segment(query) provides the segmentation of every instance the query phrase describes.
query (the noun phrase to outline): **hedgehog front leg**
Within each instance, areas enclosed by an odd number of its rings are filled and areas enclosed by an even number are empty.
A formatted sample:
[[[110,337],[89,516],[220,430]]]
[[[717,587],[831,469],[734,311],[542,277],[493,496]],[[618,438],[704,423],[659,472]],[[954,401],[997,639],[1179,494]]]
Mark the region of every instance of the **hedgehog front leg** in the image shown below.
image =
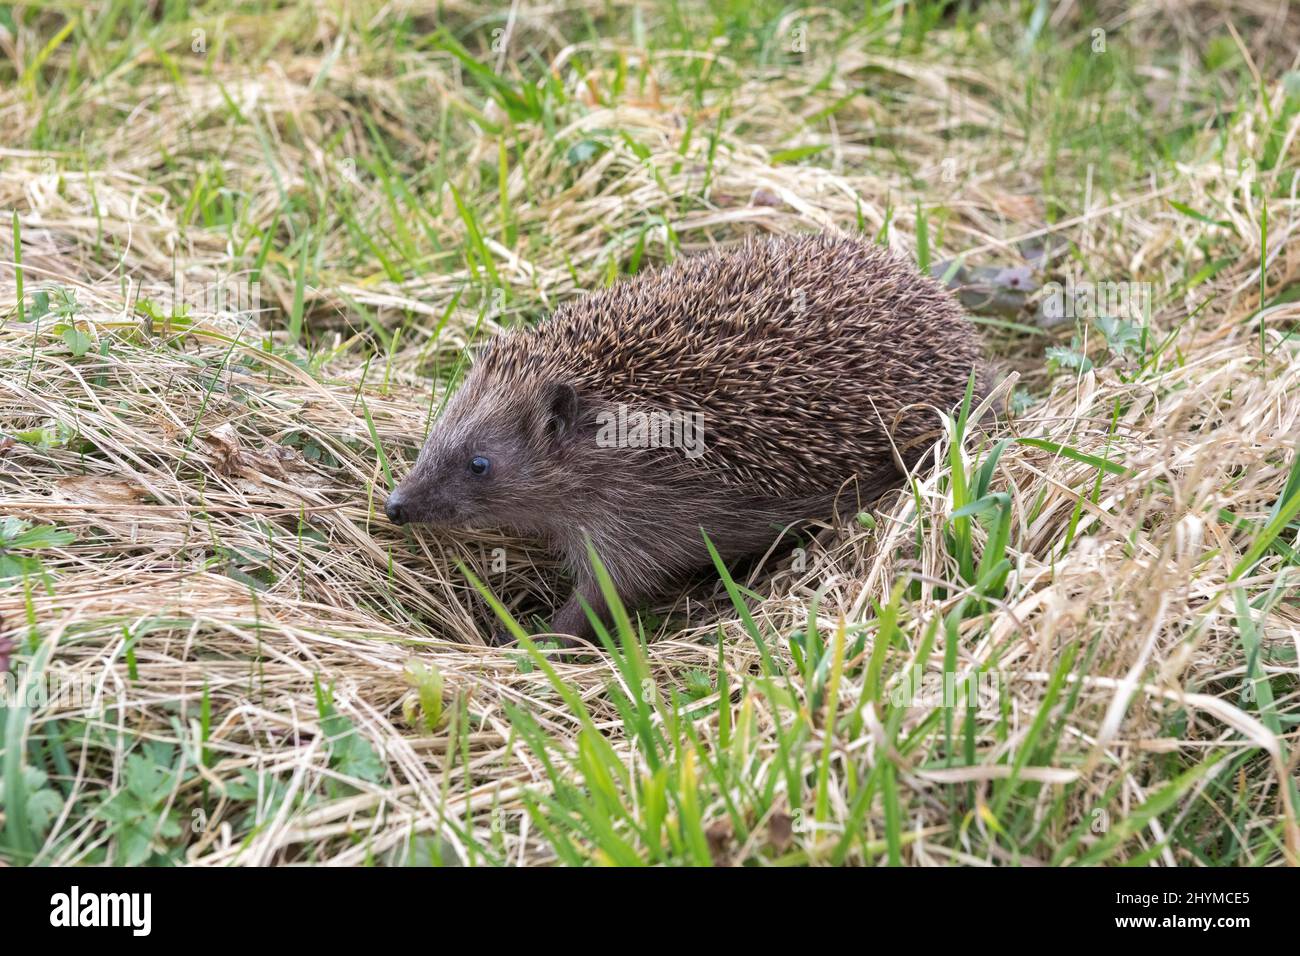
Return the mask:
[[[552,631],[561,636],[563,645],[570,647],[593,640],[595,632],[583,606],[583,600],[602,621],[608,621],[608,607],[597,582],[588,580],[576,587],[567,601],[555,613],[552,624]]]
[[[572,648],[586,643],[597,644],[594,630],[581,602],[585,600],[602,621],[609,622],[608,607],[597,582],[590,580],[578,585],[563,605],[554,612],[551,630],[563,647]],[[488,642],[493,646],[504,647],[514,643],[514,638],[506,628],[500,627],[492,632]]]
[[[584,559],[582,567],[575,570],[575,589],[570,597],[554,616],[552,628],[556,634],[572,636],[573,640],[564,642],[571,647],[584,642],[595,643],[595,631],[583,606],[584,601],[608,628],[612,627],[609,608],[596,577]],[[644,575],[633,576],[625,573],[623,568],[606,559],[604,563],[623,607],[631,609],[656,593],[655,587],[662,582],[650,580]]]

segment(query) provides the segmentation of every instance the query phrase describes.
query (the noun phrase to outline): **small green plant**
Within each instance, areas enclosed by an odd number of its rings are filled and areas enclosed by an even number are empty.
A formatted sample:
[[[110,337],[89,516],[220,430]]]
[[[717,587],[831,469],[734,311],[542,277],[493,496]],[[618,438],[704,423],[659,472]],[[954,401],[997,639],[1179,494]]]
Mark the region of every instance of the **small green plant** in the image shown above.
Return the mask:
[[[1082,343],[1077,335],[1072,338],[1070,347],[1056,346],[1050,346],[1045,351],[1049,372],[1054,375],[1063,370],[1071,370],[1085,373],[1093,368],[1093,362],[1082,349]]]
[[[368,741],[357,730],[354,724],[338,712],[333,702],[332,689],[324,688],[318,678],[315,682],[315,691],[321,732],[324,736],[328,747],[330,768],[345,777],[350,777],[370,783],[378,783],[383,779],[386,769],[385,764]],[[356,789],[331,778],[326,785],[335,794]]]
[[[406,664],[404,675],[406,681],[415,691],[414,697],[408,698],[404,705],[404,715],[408,723],[417,724],[417,717],[427,732],[434,732],[444,721],[444,680],[441,672],[435,664],[429,664],[413,659]]]
[[[37,551],[61,547],[75,540],[75,534],[47,525],[32,526],[12,515],[0,519],[0,587],[30,575],[42,573],[43,567]]]
[[[13,438],[38,450],[42,451],[73,446],[79,431],[73,426],[65,422],[51,420],[44,424],[33,428],[17,430],[13,434]]]
[[[23,794],[24,804],[22,816],[36,841],[43,840],[63,807],[63,799],[59,791],[50,785],[48,775],[41,769],[29,765],[21,768],[22,782],[18,792]],[[0,775],[0,795],[7,792],[4,777]]]
[[[123,770],[123,783],[95,812],[104,821],[115,842],[114,864],[122,866],[180,862],[183,817],[175,802],[176,791],[192,776],[192,770],[185,768],[175,746],[155,741],[144,741],[138,751],[127,755]]]

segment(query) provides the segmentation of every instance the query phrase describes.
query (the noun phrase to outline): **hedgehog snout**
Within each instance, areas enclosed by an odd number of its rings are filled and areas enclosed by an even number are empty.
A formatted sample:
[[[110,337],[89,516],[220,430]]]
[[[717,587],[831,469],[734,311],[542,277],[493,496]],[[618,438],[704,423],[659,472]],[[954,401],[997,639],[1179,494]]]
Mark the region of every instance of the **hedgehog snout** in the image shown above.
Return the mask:
[[[392,523],[399,525],[405,524],[408,519],[405,500],[400,487],[389,494],[385,502],[384,509],[387,516]]]
[[[428,524],[448,526],[462,516],[463,508],[449,496],[450,489],[434,485],[428,478],[411,476],[402,482],[385,499],[384,510],[389,520],[398,525],[411,524]]]

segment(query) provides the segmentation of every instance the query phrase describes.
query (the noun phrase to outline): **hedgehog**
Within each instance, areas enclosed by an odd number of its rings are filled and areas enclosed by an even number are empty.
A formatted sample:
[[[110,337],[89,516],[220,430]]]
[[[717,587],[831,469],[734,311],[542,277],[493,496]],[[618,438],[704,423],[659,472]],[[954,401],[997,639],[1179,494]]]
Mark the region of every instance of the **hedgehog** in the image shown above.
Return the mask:
[[[899,483],[943,431],[940,418],[961,403],[973,379],[981,395],[987,382],[978,335],[944,287],[895,254],[860,237],[807,235],[763,240],[681,259],[567,303],[535,327],[505,331],[486,345],[435,422],[411,470],[386,499],[385,512],[394,524],[422,523],[449,528],[492,527],[543,540],[574,580],[572,594],[553,616],[552,633],[566,646],[589,641],[609,613],[590,555],[599,558],[625,607],[642,605],[713,562],[705,537],[726,561],[764,552],[789,529],[858,511]]]

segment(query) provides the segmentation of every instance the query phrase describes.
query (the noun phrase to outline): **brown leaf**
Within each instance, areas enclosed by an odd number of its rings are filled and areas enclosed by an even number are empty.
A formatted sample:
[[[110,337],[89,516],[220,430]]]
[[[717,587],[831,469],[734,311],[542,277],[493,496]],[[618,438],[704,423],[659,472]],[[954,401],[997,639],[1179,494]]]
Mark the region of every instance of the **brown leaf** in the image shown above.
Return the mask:
[[[214,459],[214,465],[218,473],[228,476],[239,474],[243,467],[240,444],[237,432],[229,422],[211,430],[203,438]]]
[[[723,819],[710,824],[705,831],[711,857],[716,865],[728,867],[731,863],[731,845],[733,841],[734,833],[730,820]]]
[[[770,843],[778,853],[783,853],[789,849],[793,842],[793,821],[791,817],[781,810],[777,810],[771,815],[768,826]]]
[[[274,443],[263,450],[252,449],[243,445],[232,423],[226,423],[211,430],[203,438],[214,460],[214,467],[220,474],[232,477],[241,476],[255,481],[268,477],[283,479],[288,477],[285,463],[302,464],[301,454],[294,449]]]
[[[1016,195],[1004,193],[993,197],[993,203],[997,211],[1007,218],[1018,221],[1037,220],[1040,216],[1040,204],[1037,197],[1030,195]]]
[[[111,479],[94,476],[77,476],[60,479],[55,485],[52,498],[57,501],[78,504],[103,505],[136,505],[149,497],[147,489],[136,483],[118,479]]]

